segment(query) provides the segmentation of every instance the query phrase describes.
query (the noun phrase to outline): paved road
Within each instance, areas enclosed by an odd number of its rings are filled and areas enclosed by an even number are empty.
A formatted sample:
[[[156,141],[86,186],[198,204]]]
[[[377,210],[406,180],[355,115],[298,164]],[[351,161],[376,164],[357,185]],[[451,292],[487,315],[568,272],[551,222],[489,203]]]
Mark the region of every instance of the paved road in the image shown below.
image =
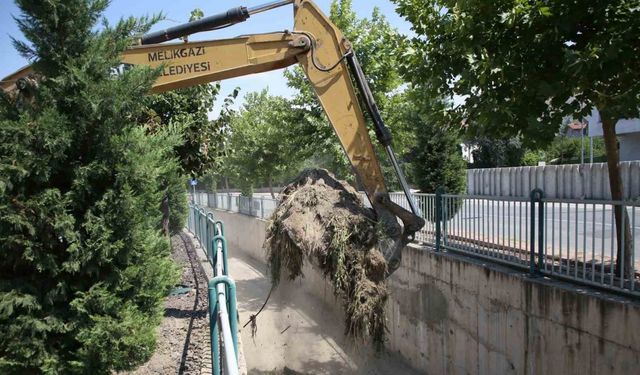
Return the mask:
[[[585,261],[593,259],[606,261],[615,255],[616,246],[613,209],[611,205],[596,204],[554,203],[548,202],[545,206],[544,220],[545,246],[547,254]],[[457,211],[444,225],[444,230],[450,237],[463,238],[527,250],[530,236],[530,203],[525,201],[494,201],[483,199],[465,199]],[[633,237],[634,259],[636,263],[640,262],[640,206],[627,207],[628,218]],[[429,222],[425,227],[427,232],[435,230]],[[454,207],[453,198],[447,207]],[[427,206],[423,201],[422,208]]]

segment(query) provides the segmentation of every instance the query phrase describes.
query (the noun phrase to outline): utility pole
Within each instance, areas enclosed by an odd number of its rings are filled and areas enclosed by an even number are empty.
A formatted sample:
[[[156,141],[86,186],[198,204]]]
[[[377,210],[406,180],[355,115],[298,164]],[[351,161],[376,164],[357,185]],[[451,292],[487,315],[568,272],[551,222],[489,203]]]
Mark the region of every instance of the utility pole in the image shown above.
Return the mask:
[[[584,144],[584,132],[585,128],[584,124],[581,123],[581,130],[580,128],[581,134],[581,165],[584,164],[585,155]]]

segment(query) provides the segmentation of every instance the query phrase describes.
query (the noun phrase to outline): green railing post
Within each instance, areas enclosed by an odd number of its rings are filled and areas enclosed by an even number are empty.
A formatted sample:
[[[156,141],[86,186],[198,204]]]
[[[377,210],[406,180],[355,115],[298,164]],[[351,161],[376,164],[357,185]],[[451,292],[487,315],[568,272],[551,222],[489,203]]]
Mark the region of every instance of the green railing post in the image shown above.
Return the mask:
[[[214,254],[211,260],[212,261],[212,265],[215,269],[215,265],[217,262],[217,253],[216,242],[220,242],[222,247],[223,275],[228,276],[228,265],[227,246],[226,239],[222,235],[218,235],[213,237],[211,245],[213,250],[212,253]]]
[[[441,251],[442,230],[441,226],[442,222],[442,196],[444,189],[440,187],[436,189],[435,198],[435,224],[436,246],[435,251]]]
[[[198,217],[197,226],[197,236],[200,241],[204,240],[203,239],[202,234],[202,217],[199,205],[197,208],[197,219]]]
[[[210,334],[212,365],[213,375],[221,375],[219,339],[218,326],[217,328],[218,321],[217,317],[218,313],[218,309],[217,294],[215,285],[212,286],[212,280],[211,280],[208,287],[209,301]]]
[[[540,207],[544,193],[541,189],[537,188],[531,191],[530,196],[530,250],[529,272],[532,277],[540,273],[539,265],[536,262],[536,202],[539,206],[538,232],[539,248],[539,260],[543,260],[542,252],[541,250],[543,246],[543,226],[544,220],[542,216],[543,212],[543,208]]]
[[[543,270],[545,262],[545,240],[544,236],[545,210],[545,205],[544,201],[545,195],[544,190],[539,189],[538,210],[538,272],[541,272]]]
[[[198,207],[196,206],[194,206],[194,234],[196,238],[196,239],[200,240],[199,233],[199,223],[200,219],[199,218],[199,214]]]
[[[217,327],[218,319],[217,320],[218,304],[217,293],[216,289],[217,285],[221,283],[225,284],[227,295],[229,322],[232,338],[235,356],[237,362],[238,354],[238,342],[237,333],[238,329],[237,314],[236,287],[235,282],[227,276],[217,276],[208,282],[209,300],[210,324],[213,375],[220,375],[221,371],[219,359],[219,335]]]
[[[206,216],[206,223],[207,227],[206,232],[205,246],[207,250],[207,255],[210,252],[214,249],[210,246],[212,237],[215,235],[216,226],[215,225],[215,218],[212,212],[208,212]]]

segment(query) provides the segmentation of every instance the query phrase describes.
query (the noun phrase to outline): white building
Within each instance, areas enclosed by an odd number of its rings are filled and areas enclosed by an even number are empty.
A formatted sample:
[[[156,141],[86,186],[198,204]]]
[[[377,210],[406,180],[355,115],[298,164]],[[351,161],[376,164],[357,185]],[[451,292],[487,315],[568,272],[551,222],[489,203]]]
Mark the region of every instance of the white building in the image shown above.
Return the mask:
[[[616,133],[618,136],[619,141],[620,161],[625,161],[640,160],[640,119],[622,119],[617,122],[616,127]],[[589,137],[602,137],[603,135],[602,125],[599,112],[595,108],[591,115],[587,116]]]

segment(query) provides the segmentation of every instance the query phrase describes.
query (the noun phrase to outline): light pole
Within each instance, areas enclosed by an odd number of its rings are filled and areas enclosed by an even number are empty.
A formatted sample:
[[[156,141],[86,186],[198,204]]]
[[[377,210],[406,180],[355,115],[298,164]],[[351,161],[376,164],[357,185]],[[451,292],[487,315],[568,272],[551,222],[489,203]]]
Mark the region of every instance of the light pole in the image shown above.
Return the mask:
[[[581,164],[584,164],[584,158],[585,154],[584,147],[584,131],[585,127],[584,124],[581,123],[581,130],[580,128],[581,134]]]
[[[192,186],[192,203],[195,204],[196,204],[196,190],[197,180],[196,178],[192,178],[190,181],[190,185]]]

